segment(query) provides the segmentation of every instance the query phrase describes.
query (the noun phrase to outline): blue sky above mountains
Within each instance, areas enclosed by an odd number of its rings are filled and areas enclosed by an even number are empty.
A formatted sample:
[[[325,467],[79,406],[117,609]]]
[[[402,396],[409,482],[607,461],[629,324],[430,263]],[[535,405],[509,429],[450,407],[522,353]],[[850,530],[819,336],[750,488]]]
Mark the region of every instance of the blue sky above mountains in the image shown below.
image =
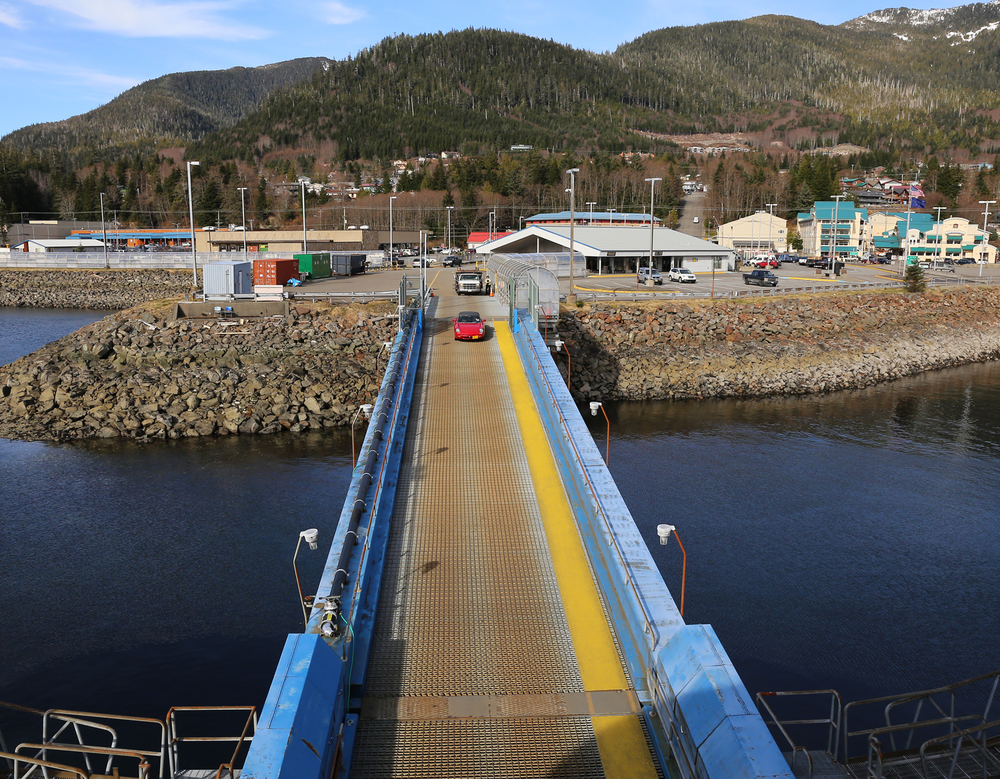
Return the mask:
[[[0,136],[29,124],[64,119],[99,107],[134,85],[174,72],[258,66],[310,55],[340,60],[389,36],[444,31],[474,27],[518,32],[597,52],[608,51],[651,30],[772,14],[805,16],[822,24],[837,24],[878,9],[859,0],[808,6],[788,0],[765,0],[758,4],[720,0],[692,4],[671,0],[639,0],[622,7],[616,3],[579,0],[573,4],[518,0],[501,3],[435,2],[388,0],[288,0],[273,3],[247,0],[0,0],[0,83],[4,84],[0,106]]]

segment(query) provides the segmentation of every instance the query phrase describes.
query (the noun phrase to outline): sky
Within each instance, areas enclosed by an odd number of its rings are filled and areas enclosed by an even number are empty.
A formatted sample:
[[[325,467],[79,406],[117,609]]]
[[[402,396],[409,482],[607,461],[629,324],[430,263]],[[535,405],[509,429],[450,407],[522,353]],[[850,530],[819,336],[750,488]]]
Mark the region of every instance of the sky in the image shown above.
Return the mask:
[[[697,4],[671,0],[634,0],[624,8],[611,1],[577,0],[574,4],[533,0],[510,0],[482,5],[464,0],[283,0],[274,3],[254,0],[0,0],[0,137],[25,125],[65,119],[97,108],[133,86],[173,72],[259,66],[311,55],[341,60],[396,34],[417,34],[471,28],[490,28],[522,33],[595,52],[611,51],[649,31],[768,14],[792,15],[826,24],[835,24],[894,5],[876,0],[856,0],[803,6],[796,0],[762,0],[752,5],[734,0],[705,0]]]

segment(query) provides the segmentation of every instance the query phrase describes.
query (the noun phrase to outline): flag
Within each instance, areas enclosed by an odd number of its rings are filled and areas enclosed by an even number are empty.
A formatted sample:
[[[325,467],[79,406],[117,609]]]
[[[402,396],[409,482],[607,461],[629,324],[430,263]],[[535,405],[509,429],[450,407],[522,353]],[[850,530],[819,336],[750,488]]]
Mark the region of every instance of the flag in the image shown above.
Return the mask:
[[[922,188],[916,183],[910,185],[909,191],[910,203],[910,208],[926,208],[926,203],[925,194]]]

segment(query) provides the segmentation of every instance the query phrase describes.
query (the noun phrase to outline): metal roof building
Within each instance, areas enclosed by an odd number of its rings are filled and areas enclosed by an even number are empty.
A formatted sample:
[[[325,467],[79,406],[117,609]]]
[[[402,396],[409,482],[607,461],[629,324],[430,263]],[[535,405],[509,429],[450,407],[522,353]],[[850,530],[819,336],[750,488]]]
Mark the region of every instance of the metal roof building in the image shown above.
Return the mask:
[[[576,224],[595,225],[622,225],[649,224],[649,217],[646,213],[641,214],[609,211],[597,212],[581,209],[573,213]],[[570,211],[547,213],[525,218],[525,224],[531,225],[548,224],[569,224],[571,217]],[[662,220],[654,217],[655,224],[660,225]]]
[[[53,252],[100,252],[104,250],[104,245],[103,241],[87,238],[70,238],[68,239],[30,239],[11,247],[12,252],[46,253]]]
[[[675,267],[688,267],[695,270],[726,270],[733,261],[733,250],[663,227],[649,228],[648,223],[646,227],[582,225],[574,225],[573,250],[584,256],[588,270],[597,273],[617,273],[634,272],[639,265],[645,266],[649,263],[652,238],[652,266],[660,271]],[[570,224],[549,224],[544,226],[535,225],[483,244],[475,250],[481,254],[534,254],[568,252],[570,248]]]

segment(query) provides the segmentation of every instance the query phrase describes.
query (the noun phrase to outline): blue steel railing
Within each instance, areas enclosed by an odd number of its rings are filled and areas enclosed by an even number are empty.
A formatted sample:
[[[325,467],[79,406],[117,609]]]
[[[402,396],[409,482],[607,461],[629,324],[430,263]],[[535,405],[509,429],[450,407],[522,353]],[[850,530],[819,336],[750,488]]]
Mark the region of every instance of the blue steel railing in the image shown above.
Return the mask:
[[[397,336],[335,534],[305,634],[289,634],[262,712],[258,728],[241,774],[244,779],[307,779],[345,775],[351,758],[382,573],[381,563],[387,542],[422,337],[422,314],[418,309],[404,310],[406,323]]]
[[[540,334],[526,311],[520,310],[513,331],[517,348],[576,520],[612,618],[660,760],[672,759],[682,777],[791,777],[790,770],[711,626],[685,624]]]

